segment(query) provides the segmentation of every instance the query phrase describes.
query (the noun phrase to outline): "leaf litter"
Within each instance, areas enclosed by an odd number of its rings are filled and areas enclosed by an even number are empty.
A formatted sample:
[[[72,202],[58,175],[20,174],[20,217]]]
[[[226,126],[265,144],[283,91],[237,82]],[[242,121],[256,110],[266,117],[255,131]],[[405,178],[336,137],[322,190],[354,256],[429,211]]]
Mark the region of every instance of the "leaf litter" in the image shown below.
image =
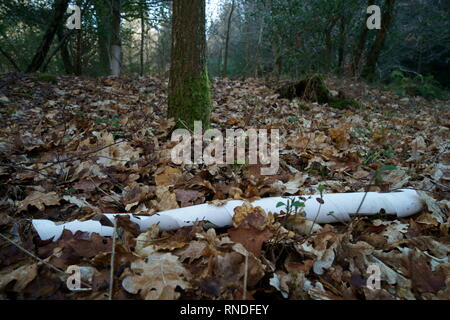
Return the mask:
[[[275,176],[260,176],[261,165],[174,165],[170,157],[172,120],[165,120],[167,81],[154,78],[97,79],[61,77],[57,86],[24,75],[21,80],[4,86],[0,110],[0,208],[0,299],[108,299],[111,291],[113,299],[418,299],[450,299],[449,252],[450,195],[449,104],[441,101],[428,101],[418,97],[403,99],[391,92],[347,80],[328,79],[328,85],[337,92],[353,88],[350,93],[364,108],[339,110],[305,101],[279,99],[273,85],[261,79],[217,80],[213,82],[213,129],[280,129],[280,169]],[[55,221],[87,220],[99,214],[124,212],[150,216],[159,211],[205,203],[239,199],[251,200],[272,196],[308,195],[317,192],[320,185],[327,192],[391,191],[400,188],[415,188],[426,205],[421,214],[405,219],[390,218],[382,213],[374,217],[356,217],[348,224],[318,225],[303,218],[301,213],[274,216],[248,203],[236,209],[232,228],[214,230],[205,220],[173,232],[161,232],[156,224],[142,234],[133,222],[123,217],[118,219],[115,249],[111,238],[65,230],[57,242],[41,240],[30,225],[30,219],[40,218]],[[68,289],[64,272],[70,266],[80,266],[89,282],[87,291],[72,291]],[[381,273],[380,289],[372,290],[367,285],[370,265],[379,266]],[[112,254],[114,258],[113,283],[110,280]]]

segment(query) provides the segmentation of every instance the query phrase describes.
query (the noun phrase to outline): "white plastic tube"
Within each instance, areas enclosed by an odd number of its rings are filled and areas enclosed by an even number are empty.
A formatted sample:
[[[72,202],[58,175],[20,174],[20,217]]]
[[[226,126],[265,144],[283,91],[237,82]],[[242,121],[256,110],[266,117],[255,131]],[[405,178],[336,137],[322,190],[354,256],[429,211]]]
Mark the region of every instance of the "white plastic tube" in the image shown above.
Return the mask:
[[[108,226],[102,226],[100,222],[96,221],[80,221],[76,220],[68,223],[60,224],[47,220],[37,219],[32,220],[32,224],[35,229],[38,233],[41,240],[46,240],[54,238],[54,241],[58,240],[65,229],[69,230],[74,233],[78,231],[86,232],[91,233],[97,233],[103,236],[112,236],[113,232],[113,228]]]
[[[361,215],[372,215],[377,214],[382,210],[389,215],[395,215],[401,218],[416,214],[422,210],[422,203],[416,191],[406,189],[395,192],[385,193],[370,192],[366,193],[348,193],[324,194],[322,198],[323,204],[316,200],[320,195],[304,196],[306,198],[304,212],[307,219],[321,223],[328,223],[348,221],[357,213]],[[138,224],[142,232],[146,231],[152,225],[159,224],[160,229],[166,231],[178,229],[185,226],[190,226],[201,220],[207,221],[218,227],[231,227],[235,208],[242,205],[245,201],[233,200],[222,206],[203,204],[161,212],[151,216],[136,216],[130,215],[132,221]],[[75,221],[67,224],[57,225],[47,220],[33,220],[33,225],[42,240],[53,238],[58,239],[64,228],[73,231],[96,232],[102,235],[108,236],[112,235],[112,227],[103,226],[97,221],[89,221],[83,222]],[[255,201],[251,205],[262,207],[265,212],[279,213],[284,207],[276,207],[279,202],[286,203],[287,199],[280,197],[272,197]],[[116,214],[104,214],[113,223]]]

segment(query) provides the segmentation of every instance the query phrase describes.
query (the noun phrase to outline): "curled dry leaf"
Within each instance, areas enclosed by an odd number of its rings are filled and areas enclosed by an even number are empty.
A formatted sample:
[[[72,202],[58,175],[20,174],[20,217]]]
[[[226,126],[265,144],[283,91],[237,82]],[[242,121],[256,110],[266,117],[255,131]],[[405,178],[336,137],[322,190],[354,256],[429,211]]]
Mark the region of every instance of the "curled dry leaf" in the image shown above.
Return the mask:
[[[287,217],[286,222],[284,225],[287,229],[297,233],[297,234],[302,235],[307,235],[311,234],[316,233],[322,230],[322,228],[319,224],[315,223],[312,221],[305,218],[302,214],[298,213],[299,214],[290,215]]]
[[[92,258],[102,252],[111,252],[112,248],[112,241],[110,238],[106,238],[94,233],[91,236],[86,233],[81,232],[77,232],[74,234],[68,230],[64,230],[59,240],[56,244],[56,248],[54,243],[50,243],[43,247],[42,248],[43,251],[50,251],[45,249],[45,247],[49,247],[49,249],[53,249],[53,254],[50,258],[49,262],[59,268],[65,269],[70,265],[74,264],[82,258]]]
[[[142,151],[140,148],[136,149],[131,146],[130,143],[124,141],[120,142],[115,141],[113,134],[108,132],[104,130],[100,132],[94,132],[93,134],[97,139],[97,144],[89,147],[93,149],[104,147],[109,145],[109,147],[96,152],[96,156],[98,157],[97,164],[102,165],[105,167],[110,167],[114,166],[123,168],[128,162],[139,159],[139,156]]]
[[[181,170],[178,168],[169,167],[165,167],[163,171],[160,173],[155,175],[155,182],[157,186],[172,186],[176,184],[181,180],[183,176]]]
[[[134,207],[138,205],[139,203],[147,198],[151,195],[150,190],[151,189],[149,186],[134,182],[129,186],[125,187],[122,193],[122,201],[125,206],[126,206],[124,210],[129,211]]]
[[[29,265],[24,265],[12,271],[5,271],[0,274],[0,292],[4,290],[7,285],[13,281],[16,281],[13,287],[13,291],[18,292],[22,292],[29,283],[34,280],[37,275],[38,268],[36,263]]]
[[[195,190],[181,189],[175,189],[174,192],[176,196],[176,200],[181,203],[182,207],[184,205],[191,205],[195,202],[194,201],[201,197],[204,194],[200,192]]]
[[[232,241],[242,244],[246,249],[257,257],[261,256],[261,250],[263,243],[271,238],[273,234],[268,228],[272,221],[265,213],[263,209],[259,207],[253,207],[247,203],[242,206],[235,208],[235,214],[233,217],[233,224],[235,227],[229,230],[228,233]]]
[[[157,200],[152,200],[152,202],[156,207],[158,211],[165,211],[179,208],[179,206],[177,202],[175,193],[169,191],[169,186],[165,186],[161,187],[156,187],[156,192]]]
[[[240,206],[234,209],[235,213],[233,217],[233,227],[253,227],[259,230],[265,229],[269,222],[269,220],[264,211],[261,207],[254,207],[247,202]]]
[[[313,255],[315,261],[313,267],[314,274],[321,275],[324,273],[324,269],[327,269],[331,267],[334,261],[336,254],[336,249],[338,245],[339,241],[339,236],[332,232],[325,232],[313,236],[305,242],[299,245],[295,245],[299,253],[311,254]]]
[[[372,223],[376,226],[378,226],[383,225],[387,227],[379,234],[387,238],[387,243],[390,244],[403,240],[407,231],[409,226],[408,224],[404,224],[397,220],[393,221],[386,221],[376,220]]]
[[[258,258],[261,254],[261,249],[264,242],[272,238],[273,235],[271,231],[266,229],[261,231],[253,227],[240,227],[236,228],[233,228],[228,231],[228,233],[232,241],[242,244],[248,251],[252,253]]]
[[[350,122],[346,122],[339,126],[329,129],[329,135],[333,141],[334,142],[335,142],[339,149],[344,150],[348,148],[350,136],[350,129],[352,125]]]
[[[38,191],[35,191],[30,194],[23,200],[19,202],[18,208],[18,212],[26,211],[29,206],[35,206],[38,210],[43,211],[45,208],[45,206],[59,205],[60,199],[56,192],[43,193]]]
[[[239,252],[228,252],[222,255],[217,255],[214,260],[215,269],[213,274],[215,278],[219,278],[223,289],[229,288],[233,288],[242,286],[246,267],[245,262],[245,257]],[[247,283],[249,287],[255,286],[264,276],[265,270],[259,259],[258,259],[252,255],[248,255],[247,274],[248,278]]]
[[[298,172],[287,182],[285,184],[278,180],[272,184],[272,186],[275,190],[279,190],[281,192],[279,193],[284,193],[292,195],[297,194],[299,193],[300,189],[304,184],[308,178],[308,175]]]
[[[209,248],[208,244],[204,241],[191,241],[188,246],[184,249],[177,253],[180,257],[180,261],[185,262],[183,261],[188,260],[188,263],[192,263],[193,261],[202,257],[208,254],[209,250],[208,248]]]
[[[186,247],[190,241],[195,239],[198,233],[203,233],[203,228],[201,223],[197,223],[193,226],[189,226],[178,229],[174,234],[164,237],[164,238],[154,242],[155,247],[159,250],[167,250],[172,251],[176,249]],[[215,229],[209,229],[213,231]],[[214,236],[215,239],[215,233]]]
[[[175,290],[179,288],[184,290],[190,287],[189,282],[186,281],[192,277],[180,262],[177,256],[167,253],[163,253],[155,252],[147,257],[145,260],[139,260],[131,264],[131,270],[132,274],[125,277],[122,281],[122,287],[128,292],[134,294],[139,294],[144,300],[176,300],[181,294]]]
[[[64,197],[63,195],[63,199],[79,207],[80,208],[87,207],[91,207],[91,205],[87,202],[85,198],[80,198],[73,196],[69,196],[65,195]]]

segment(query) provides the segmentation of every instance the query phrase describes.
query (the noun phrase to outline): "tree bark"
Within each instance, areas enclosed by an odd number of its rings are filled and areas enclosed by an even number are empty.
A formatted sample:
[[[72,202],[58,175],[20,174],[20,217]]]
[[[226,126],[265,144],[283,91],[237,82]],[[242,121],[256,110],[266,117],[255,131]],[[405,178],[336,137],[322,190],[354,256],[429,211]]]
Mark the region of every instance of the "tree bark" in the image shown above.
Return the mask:
[[[229,14],[228,19],[227,29],[225,46],[224,61],[223,73],[223,77],[227,77],[228,61],[229,44],[230,36],[231,22],[233,13],[235,8],[235,0],[232,0],[231,6]]]
[[[73,74],[74,70],[72,62],[70,55],[70,53],[67,46],[68,39],[65,39],[66,35],[65,37],[62,27],[60,27],[57,32],[58,38],[60,42],[64,41],[63,42],[61,49],[61,56],[66,74]]]
[[[121,38],[120,34],[121,22],[121,12],[122,0],[112,0],[112,21],[111,50],[111,75],[116,76],[120,76],[121,70],[121,62],[122,57]]]
[[[332,69],[333,61],[332,56],[333,58],[333,52],[332,35],[332,31],[334,26],[333,25],[331,26],[325,30],[325,45],[326,51],[325,58],[326,68],[328,72]]]
[[[340,19],[340,34],[338,50],[338,74],[342,74],[343,73],[343,69],[345,57],[345,49],[347,37],[347,24],[344,15],[342,15]]]
[[[284,53],[282,48],[280,44],[280,40],[277,36],[277,40],[272,41],[272,49],[274,61],[273,60],[273,65],[272,76],[277,80],[279,80],[281,76],[282,72],[283,64],[283,57]]]
[[[72,73],[67,71],[72,69],[71,68],[71,63],[70,58],[67,47],[67,43],[71,35],[73,34],[74,30],[70,30],[70,32],[64,35],[63,29],[62,25],[60,28],[58,28],[57,34],[59,43],[49,55],[45,62],[43,64],[41,68],[42,71],[45,72],[47,71],[47,68],[54,56],[60,51],[61,51],[62,58],[65,70],[67,74],[71,74]]]
[[[257,78],[258,78],[261,63],[260,62],[260,51],[262,44],[264,29],[264,19],[262,19],[261,23],[258,37],[258,41],[255,54],[254,69],[254,77]]]
[[[69,4],[69,0],[55,0],[54,5],[54,12],[53,17],[43,37],[43,39],[38,49],[26,71],[29,72],[34,72],[38,71],[44,62],[46,56],[59,26],[63,23],[63,19]]]
[[[273,73],[275,77],[276,80],[279,80],[282,72],[283,55],[281,51],[282,50],[277,47],[275,48],[274,49],[274,62]]]
[[[334,52],[332,36],[333,30],[334,29],[339,18],[337,14],[329,20],[327,25],[324,31],[325,33],[325,37],[324,39],[326,52],[325,50],[325,62],[327,71],[330,71],[333,67],[333,61],[334,63],[333,54]]]
[[[95,0],[94,3],[94,7],[96,19],[97,27],[98,48],[99,66],[99,72],[101,76],[110,75],[111,73],[111,65],[110,46],[111,39],[109,30],[110,30],[111,21],[110,10],[109,11],[110,5],[109,1],[101,0]]]
[[[143,76],[144,74],[144,58],[145,30],[145,20],[146,14],[145,16],[146,7],[145,3],[142,3],[141,6],[141,13],[140,11],[141,17],[141,29],[140,56],[140,76]]]
[[[208,128],[210,124],[211,103],[210,88],[206,64],[206,42],[205,23],[206,19],[205,6],[205,0],[174,0],[173,5],[172,28],[172,42],[171,63],[169,87],[168,110],[168,117],[175,119],[177,127],[182,128],[186,127],[193,129],[195,121],[202,121],[203,128]]]
[[[74,71],[75,75],[80,76],[82,75],[82,58],[83,54],[82,41],[82,30],[76,30],[76,43],[75,60]]]
[[[15,69],[15,70],[20,72],[21,71],[20,69],[11,56],[5,51],[0,47],[0,53],[5,56],[5,57]]]
[[[366,23],[366,19],[364,19],[362,26],[361,32],[358,38],[357,46],[353,55],[352,71],[353,75],[353,76],[357,76],[359,72],[361,59],[365,49],[367,38],[368,33],[369,29],[367,27]],[[374,5],[375,1],[373,0],[368,0],[367,8],[368,6]]]
[[[394,11],[395,0],[386,0],[385,3],[386,7],[383,12],[382,19],[382,27],[377,33],[376,38],[368,54],[367,61],[364,69],[362,75],[366,79],[372,81],[375,77],[375,70],[376,64],[383,48],[391,25]]]

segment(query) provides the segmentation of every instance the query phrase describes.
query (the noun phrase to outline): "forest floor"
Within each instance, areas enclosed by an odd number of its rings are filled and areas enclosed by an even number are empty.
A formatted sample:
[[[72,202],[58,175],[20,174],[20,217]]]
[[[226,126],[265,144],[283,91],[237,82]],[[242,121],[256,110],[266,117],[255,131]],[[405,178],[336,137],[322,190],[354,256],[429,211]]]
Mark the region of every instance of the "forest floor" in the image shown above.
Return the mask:
[[[363,107],[340,110],[304,101],[278,99],[274,89],[260,79],[233,80],[219,79],[213,83],[213,128],[237,128],[280,129],[280,171],[274,176],[261,176],[261,165],[175,166],[170,159],[172,121],[164,119],[167,106],[167,82],[154,78],[95,79],[68,77],[45,79],[23,74],[4,74],[0,86],[0,239],[0,299],[107,299],[111,286],[114,299],[259,299],[450,299],[449,227],[450,223],[450,161],[449,140],[450,110],[448,101],[428,101],[419,97],[403,96],[358,82],[333,78],[326,80],[329,88],[357,100]],[[349,223],[316,226],[310,233],[309,223],[299,216],[257,219],[259,211],[249,206],[241,207],[241,221],[235,221],[232,229],[207,229],[203,222],[172,232],[161,232],[156,225],[141,235],[130,220],[119,218],[120,237],[116,241],[114,264],[114,284],[110,284],[112,242],[110,238],[66,231],[58,242],[42,241],[30,224],[30,218],[57,221],[85,220],[106,212],[125,212],[142,215],[211,201],[315,193],[321,184],[326,192],[387,191],[405,187],[417,189],[426,205],[421,213],[409,218],[399,219],[381,214],[374,217],[356,217]],[[73,292],[67,289],[65,270],[72,265],[83,266],[90,291]],[[381,290],[369,290],[366,285],[368,267],[374,263],[381,266]],[[18,245],[6,241],[5,236]]]

